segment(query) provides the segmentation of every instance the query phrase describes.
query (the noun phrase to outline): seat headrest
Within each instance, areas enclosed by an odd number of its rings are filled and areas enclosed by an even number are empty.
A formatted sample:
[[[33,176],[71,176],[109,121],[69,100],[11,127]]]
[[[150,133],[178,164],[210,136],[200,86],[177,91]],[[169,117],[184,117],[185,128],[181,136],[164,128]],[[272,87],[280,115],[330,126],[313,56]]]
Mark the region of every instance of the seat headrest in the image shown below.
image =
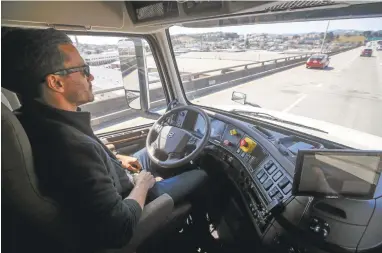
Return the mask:
[[[6,97],[3,93],[2,91],[1,93],[1,101],[2,105],[4,104],[8,109],[12,111],[12,107],[11,107],[10,103]]]
[[[3,103],[12,111],[19,108],[21,105],[18,97],[16,93],[13,92],[2,87],[1,90],[1,102]]]

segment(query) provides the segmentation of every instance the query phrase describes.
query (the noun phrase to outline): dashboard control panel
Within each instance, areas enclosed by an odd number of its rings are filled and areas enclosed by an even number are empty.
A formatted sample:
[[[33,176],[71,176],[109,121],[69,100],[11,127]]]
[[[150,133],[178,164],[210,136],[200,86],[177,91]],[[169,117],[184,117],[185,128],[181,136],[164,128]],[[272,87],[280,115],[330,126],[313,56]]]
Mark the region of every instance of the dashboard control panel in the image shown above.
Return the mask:
[[[220,143],[218,145],[229,152],[217,154],[234,167],[239,167],[231,162],[234,160],[240,161],[243,166],[245,171],[241,170],[239,177],[235,180],[240,187],[242,191],[246,201],[247,208],[252,215],[252,218],[258,228],[260,233],[264,233],[272,220],[274,216],[270,213],[269,206],[275,200],[282,202],[291,196],[292,184],[292,179],[282,166],[252,137],[240,129],[229,124],[226,124],[224,132],[221,139],[216,139],[216,143]]]
[[[265,232],[273,218],[269,208],[274,201],[283,202],[291,196],[292,184],[292,178],[273,156],[269,154],[263,146],[253,137],[241,128],[210,116],[211,128],[210,142],[221,148],[215,149],[215,155],[232,166],[233,170],[231,172],[236,183],[240,188],[245,200],[248,210],[252,215],[252,219],[257,226],[261,234]],[[175,124],[183,121],[182,125],[187,125],[187,121],[186,116],[194,119],[191,128],[196,135],[201,135],[205,134],[205,126],[203,118],[199,115],[187,115],[184,113],[177,116]]]
[[[226,149],[235,154],[237,158],[247,165],[249,170],[253,170],[267,155],[263,148],[251,137],[241,130],[231,125],[227,125],[223,135],[222,136],[222,143]]]
[[[221,149],[215,146],[208,152],[213,152],[213,154],[221,159],[230,165],[232,169],[228,171],[228,174],[240,189],[245,201],[243,202],[246,206],[248,211],[252,214],[252,219],[257,226],[260,233],[264,233],[269,225],[273,217],[267,209],[267,205],[264,200],[259,198],[260,196],[258,190],[252,177],[247,168],[247,166],[240,166],[240,162],[243,165],[244,160],[240,159],[242,155],[236,156],[226,150],[226,146],[221,145]]]
[[[262,194],[269,204],[274,199],[281,201],[291,196],[292,184],[292,179],[286,171],[282,167],[281,165],[277,163],[272,157],[263,162],[251,175],[254,175],[254,179]]]
[[[321,236],[322,238],[326,238],[330,232],[330,227],[328,223],[324,220],[318,217],[312,217],[310,221],[309,228],[309,229],[317,235]]]

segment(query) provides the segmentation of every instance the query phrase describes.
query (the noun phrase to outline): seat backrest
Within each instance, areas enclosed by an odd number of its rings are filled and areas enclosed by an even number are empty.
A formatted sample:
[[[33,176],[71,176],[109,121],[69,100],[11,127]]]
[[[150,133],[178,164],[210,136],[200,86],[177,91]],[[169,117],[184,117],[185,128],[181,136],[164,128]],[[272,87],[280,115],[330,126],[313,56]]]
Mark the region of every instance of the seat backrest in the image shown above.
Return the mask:
[[[10,208],[18,212],[26,218],[41,224],[53,221],[57,216],[58,210],[53,201],[45,197],[40,194],[37,178],[34,169],[33,156],[31,146],[28,138],[22,126],[16,116],[2,103],[1,108],[2,130],[1,128],[2,160],[1,159],[2,167],[2,197],[6,200],[5,204]]]
[[[29,140],[21,124],[13,112],[11,112],[7,106],[1,103],[1,118],[2,122],[1,135],[1,143],[2,147],[1,152],[2,156],[1,163],[1,170],[2,176],[1,180],[2,196],[2,206],[11,213],[12,216],[16,216],[45,234],[49,235],[56,239],[58,238],[67,237],[68,228],[60,216],[59,207],[53,200],[42,195],[39,189],[38,179],[35,173],[32,150]],[[65,238],[69,244],[69,238]]]

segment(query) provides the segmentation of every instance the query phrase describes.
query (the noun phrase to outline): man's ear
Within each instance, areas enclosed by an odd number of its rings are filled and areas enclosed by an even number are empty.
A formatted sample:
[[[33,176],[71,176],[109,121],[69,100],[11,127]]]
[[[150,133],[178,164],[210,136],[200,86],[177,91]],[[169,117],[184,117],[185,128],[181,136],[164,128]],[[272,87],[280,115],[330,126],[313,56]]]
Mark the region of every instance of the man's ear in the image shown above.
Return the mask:
[[[57,75],[55,75],[51,74],[53,75],[48,75],[45,79],[47,85],[49,89],[53,90],[55,92],[62,93],[64,92],[64,88],[63,81],[61,77]]]

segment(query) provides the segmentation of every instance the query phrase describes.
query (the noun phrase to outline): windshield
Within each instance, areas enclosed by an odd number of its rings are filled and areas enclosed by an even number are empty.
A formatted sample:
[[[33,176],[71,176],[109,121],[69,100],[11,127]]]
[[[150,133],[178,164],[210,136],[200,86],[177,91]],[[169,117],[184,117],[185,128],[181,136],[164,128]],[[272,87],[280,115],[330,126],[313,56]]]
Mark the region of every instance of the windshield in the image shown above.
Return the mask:
[[[382,18],[366,18],[340,20],[278,23],[274,24],[242,25],[223,27],[193,28],[174,26],[169,29],[173,50],[186,97],[192,103],[229,111],[247,110],[267,113],[279,119],[298,123],[330,132],[334,129],[352,138],[352,134],[366,134],[370,137],[382,137],[382,52],[374,49],[371,56],[361,54],[365,48],[376,49],[382,41]],[[308,59],[323,59],[327,61],[311,61]],[[265,114],[251,114],[258,117]],[[233,95],[236,91],[240,96]]]
[[[320,60],[324,58],[324,56],[320,56],[322,55],[318,56],[313,56],[309,58],[315,60]]]

